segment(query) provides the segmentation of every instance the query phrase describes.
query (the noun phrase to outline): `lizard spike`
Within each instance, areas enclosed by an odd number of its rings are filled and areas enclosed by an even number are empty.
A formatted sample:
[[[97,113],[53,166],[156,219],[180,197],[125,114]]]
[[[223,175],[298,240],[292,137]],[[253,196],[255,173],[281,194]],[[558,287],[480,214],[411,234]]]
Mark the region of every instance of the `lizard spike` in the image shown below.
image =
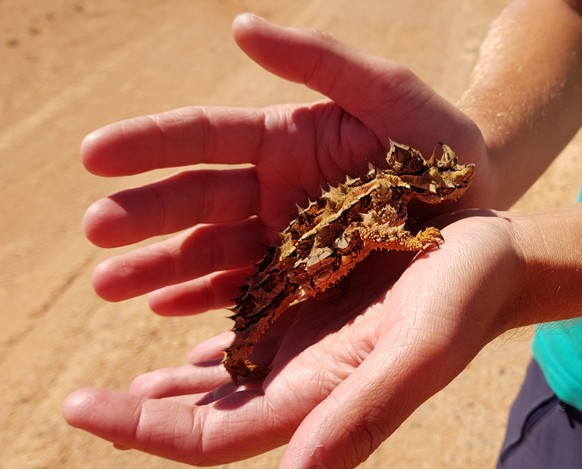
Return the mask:
[[[330,197],[328,198],[326,198],[326,204],[329,209],[334,210],[337,208],[337,201],[334,199]]]
[[[441,158],[441,168],[451,169],[455,167],[458,163],[457,157],[450,147],[442,142],[441,145],[443,151],[443,155]]]
[[[376,175],[378,172],[378,167],[372,161],[368,161],[368,174],[370,174],[372,173]]]
[[[237,303],[236,305],[223,308],[234,314],[237,314],[239,307]],[[236,302],[238,299],[238,298],[232,301]]]
[[[386,160],[391,168],[392,166],[393,168],[395,161],[396,163],[396,155],[397,151],[396,149],[396,145],[394,141],[390,139],[389,141],[389,145],[388,150],[386,154]]]
[[[426,165],[429,166],[433,166],[438,163],[436,156],[436,149],[433,149],[433,151],[430,156],[426,161]]]

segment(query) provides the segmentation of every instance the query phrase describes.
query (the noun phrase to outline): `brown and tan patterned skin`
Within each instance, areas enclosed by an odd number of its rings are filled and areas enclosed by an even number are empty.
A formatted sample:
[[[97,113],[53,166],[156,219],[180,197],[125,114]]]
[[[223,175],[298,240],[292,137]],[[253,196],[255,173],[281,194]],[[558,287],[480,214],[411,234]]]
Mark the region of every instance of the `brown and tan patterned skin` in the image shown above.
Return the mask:
[[[434,154],[426,160],[418,151],[390,140],[386,169],[373,168],[365,175],[356,179],[348,178],[345,183],[331,189],[298,213],[281,234],[279,245],[271,247],[242,288],[233,311],[235,341],[225,350],[224,365],[232,377],[263,377],[269,371],[252,363],[249,358],[254,346],[261,336],[291,304],[321,295],[335,285],[373,250],[420,251],[443,240],[439,229],[431,227],[420,230],[417,222],[409,218],[408,203],[414,200],[429,204],[458,200],[468,188],[474,172],[474,164],[460,165],[453,151],[447,145],[442,144],[442,155],[438,160]]]

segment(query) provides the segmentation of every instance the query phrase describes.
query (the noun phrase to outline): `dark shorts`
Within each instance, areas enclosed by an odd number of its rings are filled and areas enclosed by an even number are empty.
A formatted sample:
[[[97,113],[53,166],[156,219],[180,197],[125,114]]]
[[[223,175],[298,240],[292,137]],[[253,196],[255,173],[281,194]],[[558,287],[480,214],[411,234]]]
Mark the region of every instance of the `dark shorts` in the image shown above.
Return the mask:
[[[499,468],[540,469],[557,468],[561,469],[582,468],[582,412],[560,401],[549,387],[538,364],[533,359],[528,368],[526,377],[521,389],[512,407],[507,428],[507,432],[497,466]]]

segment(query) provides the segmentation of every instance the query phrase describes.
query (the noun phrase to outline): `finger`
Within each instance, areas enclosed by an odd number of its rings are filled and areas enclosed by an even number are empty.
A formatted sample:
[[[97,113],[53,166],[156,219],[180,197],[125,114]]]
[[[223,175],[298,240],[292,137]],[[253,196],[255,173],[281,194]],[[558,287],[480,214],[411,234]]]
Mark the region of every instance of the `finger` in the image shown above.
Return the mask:
[[[134,379],[130,387],[130,393],[149,398],[164,398],[183,395],[196,395],[202,393],[207,393],[223,385],[231,382],[231,378],[219,359],[214,360],[185,365],[180,367],[160,369],[141,375]],[[191,401],[195,403],[204,396],[195,396]]]
[[[264,254],[265,238],[263,225],[254,218],[239,223],[215,225],[201,225],[189,232],[156,244],[135,250],[131,252],[105,261],[96,267],[93,277],[93,284],[97,294],[110,301],[119,301],[137,296],[171,285],[191,280],[214,272],[245,267],[255,262]]]
[[[431,370],[429,362],[419,363],[412,358],[413,350],[407,347],[405,359],[400,353],[397,358],[392,351],[373,352],[358,368],[332,391],[330,397],[321,402],[303,421],[291,440],[280,467],[311,467],[321,463],[327,467],[356,467],[366,459],[418,406],[441,388],[430,379]],[[432,363],[433,371],[437,364]]]
[[[86,236],[95,244],[101,247],[115,247],[134,243],[150,237],[172,233],[202,223],[217,223],[232,222],[245,219],[257,213],[258,197],[258,188],[254,168],[230,170],[205,170],[184,172],[152,184],[118,193],[95,203],[88,209],[83,220]]]
[[[125,448],[133,448],[170,459],[194,465],[216,465],[247,458],[266,451],[284,443],[288,433],[275,428],[278,424],[259,390],[240,390],[208,405],[197,406],[179,399],[145,399],[141,396],[102,389],[82,389],[70,395],[64,403],[63,410],[65,418],[71,425],[85,430]]]
[[[237,17],[233,23],[233,31],[236,42],[246,54],[267,70],[285,79],[304,84],[330,98],[347,112],[361,121],[371,130],[383,145],[387,145],[388,137],[402,142],[414,142],[414,146],[423,152],[430,152],[439,141],[446,141],[459,147],[455,142],[468,141],[467,133],[475,137],[479,130],[457,109],[429,88],[407,68],[391,61],[369,55],[339,42],[327,35],[312,29],[281,28],[253,15],[245,14]]]
[[[234,332],[230,331],[226,331],[202,342],[192,349],[188,358],[189,363],[193,364],[197,364],[222,358],[224,354],[224,349],[230,345],[234,338]]]
[[[378,87],[391,80],[399,83],[413,77],[409,70],[395,63],[369,55],[336,40],[323,32],[312,29],[284,28],[276,26],[261,18],[248,14],[237,16],[233,23],[234,38],[243,51],[259,64],[271,72],[285,79],[304,84],[330,98],[353,115],[366,115],[379,109],[378,97],[387,98],[376,93]]]
[[[84,139],[81,148],[82,161],[87,169],[92,173],[103,176],[118,176],[135,174],[158,168],[175,167],[200,163],[223,164],[254,163],[263,134],[264,116],[263,111],[248,109],[188,107],[154,115],[134,118],[111,124],[93,132]]]
[[[188,357],[188,364],[183,366],[156,370],[136,377],[130,385],[130,393],[150,398],[162,398],[183,395],[194,396],[187,399],[193,403],[199,403],[202,399],[207,400],[201,393],[207,393],[232,382],[232,378],[223,365],[224,349],[230,345],[234,337],[234,332],[227,331],[202,342],[192,349]]]
[[[157,290],[149,294],[148,299],[150,308],[158,314],[165,316],[191,315],[203,312],[232,306],[240,293],[240,287],[245,283],[245,275],[250,275],[255,269],[254,265],[243,269],[238,269],[212,274],[186,282]]]
[[[330,467],[355,467],[364,460],[387,438],[424,402],[442,389],[461,372],[486,341],[471,332],[480,331],[482,324],[475,325],[473,331],[467,328],[461,331],[456,321],[465,305],[459,299],[431,293],[445,291],[450,285],[442,284],[438,269],[431,270],[428,261],[446,258],[448,253],[439,251],[414,261],[379,307],[382,313],[376,332],[379,339],[371,352],[355,370],[331,392],[330,397],[321,402],[303,421],[288,446],[282,467],[307,467],[322,463]],[[424,288],[411,290],[410,285],[424,284]],[[429,280],[426,276],[426,272],[432,272]],[[451,268],[448,264],[443,271]]]

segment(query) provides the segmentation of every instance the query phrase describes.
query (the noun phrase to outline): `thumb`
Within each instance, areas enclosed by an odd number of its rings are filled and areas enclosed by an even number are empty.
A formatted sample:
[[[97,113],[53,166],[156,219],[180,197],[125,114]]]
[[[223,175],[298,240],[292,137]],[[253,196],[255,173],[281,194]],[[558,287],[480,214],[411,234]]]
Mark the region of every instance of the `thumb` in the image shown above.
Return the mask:
[[[325,95],[371,130],[380,142],[386,143],[389,138],[412,145],[423,153],[430,154],[437,142],[445,142],[455,148],[460,155],[475,150],[474,143],[480,140],[480,132],[473,122],[454,106],[431,89],[407,68],[395,62],[366,54],[359,50],[346,45],[319,31],[311,29],[281,28],[251,14],[243,14],[234,19],[233,28],[234,39],[246,54],[265,69],[287,80],[303,84]]]
[[[457,128],[462,118],[460,112],[426,85],[407,68],[397,63],[378,57],[372,56],[338,41],[326,34],[313,29],[281,28],[251,14],[242,14],[233,21],[233,33],[236,42],[245,53],[265,69],[287,80],[304,84],[328,97],[371,129],[379,140],[386,143],[388,137],[405,142],[414,142],[419,150],[431,151],[438,140],[450,142],[450,127]]]
[[[371,95],[369,88],[378,77],[378,70],[389,71],[397,81],[406,80],[413,76],[409,70],[393,62],[369,55],[340,42],[323,32],[313,29],[282,28],[274,25],[263,19],[250,14],[242,14],[235,19],[233,25],[234,38],[241,49],[262,67],[284,79],[303,84],[327,96],[354,115],[363,114],[377,108],[378,102],[367,102],[366,97]],[[365,97],[362,90],[368,90]]]
[[[252,14],[243,14],[234,19],[233,26],[234,38],[241,49],[256,62],[269,71],[287,80],[303,84],[329,97],[340,105],[353,111],[360,107],[362,90],[367,89],[375,75],[380,66],[391,65],[394,75],[402,74],[409,75],[408,70],[398,65],[364,53],[340,42],[323,32],[313,29],[282,28]],[[364,111],[366,106],[361,106]]]

